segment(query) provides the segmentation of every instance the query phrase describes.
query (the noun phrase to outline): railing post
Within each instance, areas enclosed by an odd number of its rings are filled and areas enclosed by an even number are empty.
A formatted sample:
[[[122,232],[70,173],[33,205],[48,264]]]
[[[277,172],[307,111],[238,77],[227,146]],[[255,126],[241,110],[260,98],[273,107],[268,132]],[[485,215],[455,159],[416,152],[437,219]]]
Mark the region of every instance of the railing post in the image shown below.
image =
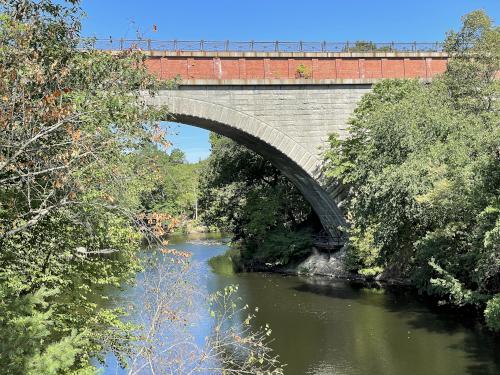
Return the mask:
[[[345,46],[346,52],[350,52],[350,50],[349,41],[347,41]]]
[[[326,41],[323,41],[321,44],[321,48],[322,52],[325,52],[326,48]]]
[[[391,52],[394,52],[394,42],[391,42]]]
[[[202,39],[200,42],[200,51],[204,51],[204,42]]]
[[[300,41],[299,44],[299,48],[300,52],[303,52],[303,41]]]
[[[279,50],[279,41],[275,41],[275,51],[278,52]]]
[[[226,52],[229,51],[229,40],[226,40],[225,43],[225,50]]]
[[[175,52],[177,49],[177,40],[174,40],[173,43],[173,48]]]
[[[418,42],[414,41],[413,46],[413,51],[416,52],[417,50],[417,43]]]
[[[148,44],[147,42],[148,48],[148,50],[151,51],[151,39],[148,39]]]
[[[120,50],[123,50],[123,38],[121,38],[120,41]]]
[[[254,49],[254,43],[253,39],[250,43],[250,49],[253,53]]]

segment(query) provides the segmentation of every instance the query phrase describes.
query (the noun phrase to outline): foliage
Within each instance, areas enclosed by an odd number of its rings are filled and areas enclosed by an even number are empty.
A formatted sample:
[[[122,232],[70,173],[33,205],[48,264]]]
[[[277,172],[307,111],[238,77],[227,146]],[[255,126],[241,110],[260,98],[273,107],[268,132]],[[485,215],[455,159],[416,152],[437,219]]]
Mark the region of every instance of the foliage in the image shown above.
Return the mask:
[[[362,234],[359,229],[354,226],[350,232],[349,242],[351,247],[350,249],[356,249],[356,251],[348,251],[346,258],[346,268],[351,271],[356,271],[360,274],[367,277],[372,277],[379,274],[384,270],[378,264],[378,256],[380,251],[379,247],[375,244],[374,237],[374,228],[367,228]]]
[[[491,298],[487,303],[484,312],[486,322],[490,329],[494,331],[500,331],[500,294],[496,294],[495,297]]]
[[[186,252],[161,248],[153,250],[146,255],[145,269],[140,276],[136,287],[141,293],[141,302],[138,306],[133,300],[123,304],[133,306],[134,320],[139,324],[135,332],[138,339],[132,346],[127,370],[129,374],[172,373],[181,374],[188,373],[191,365],[201,354],[196,347],[195,342],[186,327],[196,323],[196,313],[193,303],[193,296],[201,293],[199,281],[196,277],[196,273],[191,263],[191,254]]]
[[[164,151],[169,145],[158,122],[168,116],[167,109],[147,105],[141,98],[141,92],[149,91],[150,96],[162,85],[147,73],[142,53],[130,50],[116,55],[94,50],[79,41],[80,11],[77,0],[60,1],[42,0],[7,0],[0,4],[0,337],[0,366],[4,374],[93,374],[97,370],[91,364],[92,359],[103,361],[106,353],[113,352],[123,366],[135,366],[135,359],[148,359],[149,366],[161,366],[168,356],[178,368],[192,364],[193,357],[179,357],[174,349],[153,359],[158,363],[151,363],[152,353],[165,348],[163,343],[155,339],[155,328],[168,326],[172,333],[180,333],[179,328],[186,326],[190,314],[179,315],[191,307],[189,298],[194,289],[186,275],[190,267],[189,254],[164,249],[160,252],[171,258],[172,267],[165,267],[143,286],[153,299],[144,298],[143,313],[154,312],[142,327],[125,321],[125,311],[108,298],[110,290],[122,288],[133,282],[144,264],[137,254],[145,229],[137,218],[143,211],[185,214],[191,210],[196,192],[196,165],[186,165],[183,152],[174,149],[168,156]],[[268,353],[264,341],[252,333],[247,342],[260,344],[255,353]],[[242,364],[247,369],[266,369],[268,363],[277,363],[273,358],[258,356],[267,364]],[[159,298],[158,284],[165,293]],[[227,343],[215,340],[219,348]],[[187,338],[179,334],[174,340]]]
[[[283,374],[283,365],[279,362],[279,358],[275,355],[269,345],[272,331],[268,324],[254,329],[252,322],[258,309],[250,313],[248,305],[241,306],[241,299],[237,297],[238,285],[230,285],[208,297],[211,314],[215,319],[215,323],[212,335],[209,338],[207,345],[216,354],[216,358],[220,361],[222,373],[232,372],[238,374],[261,374],[266,375],[277,374]],[[241,323],[241,316],[246,312],[246,317]],[[235,321],[240,322],[235,325]]]
[[[254,327],[250,324],[255,315],[250,313],[244,321],[242,317],[248,310],[248,306],[241,306],[241,298],[237,297],[237,286],[231,285],[206,297],[206,305],[198,303],[202,294],[199,277],[202,277],[190,260],[191,254],[187,252],[165,249],[160,252],[166,255],[159,259],[154,251],[149,258],[149,266],[140,279],[137,288],[141,290],[143,305],[136,312],[142,324],[137,332],[139,340],[133,349],[128,369],[129,374],[171,373],[176,374],[199,373],[209,373],[260,374],[282,374],[281,365],[269,346],[271,331],[269,327]],[[196,326],[199,321],[198,310],[207,308],[213,320],[213,328],[201,343],[194,339],[191,327]]]
[[[0,311],[3,317],[2,335],[4,339],[1,344],[3,372],[8,373],[39,374],[57,374],[73,365],[76,356],[83,345],[84,334],[77,335],[73,332],[58,341],[50,340],[48,345],[43,342],[50,337],[53,311],[47,309],[48,303],[46,299],[54,295],[46,289],[40,289],[32,294],[23,296],[18,299],[11,299],[5,287],[0,291],[1,299]],[[23,357],[29,357],[32,361],[25,361]]]
[[[247,241],[245,244],[245,251],[242,252],[242,262],[249,267],[257,267],[263,264],[269,264],[277,266],[285,265],[293,261],[304,259],[310,254],[312,245],[311,232],[310,228],[304,229],[296,229],[292,231],[287,231],[280,228],[268,230],[261,241]]]
[[[391,50],[391,46],[377,46],[374,42],[361,40],[357,41],[353,43],[355,44],[346,46],[346,52],[390,52]]]
[[[266,263],[286,263],[307,253],[310,247],[310,232],[304,229],[297,233],[293,233],[303,227],[307,227],[314,219],[311,209],[295,186],[290,183],[272,164],[253,152],[226,138],[211,134],[212,152],[207,162],[201,170],[200,187],[200,206],[203,210],[202,219],[207,225],[214,225],[224,231],[233,232],[234,240],[242,242],[241,257],[243,264],[249,267],[258,267]]]
[[[500,31],[481,10],[464,16],[462,29],[458,32],[450,32],[445,45],[450,57],[447,71],[427,85],[413,80],[387,80],[374,85],[373,91],[362,99],[350,122],[350,134],[346,141],[331,137],[331,147],[326,154],[327,165],[326,172],[329,178],[340,180],[348,189],[347,209],[351,238],[347,252],[351,268],[363,274],[368,269],[384,272],[385,276],[410,278],[420,289],[459,305],[470,304],[480,306],[500,290],[500,240],[499,232],[500,210],[500,122],[498,102],[499,83],[494,76],[500,68]],[[371,276],[378,272],[367,271]]]
[[[136,253],[141,236],[134,224],[133,217],[139,201],[137,192],[143,190],[143,181],[131,172],[128,155],[146,144],[165,142],[157,121],[166,115],[165,108],[156,109],[144,104],[139,95],[139,90],[150,90],[152,94],[159,84],[147,73],[141,53],[129,51],[114,55],[79,47],[80,13],[78,1],[8,0],[0,4],[0,311],[0,336],[4,339],[0,345],[0,365],[4,374],[48,374],[93,372],[88,360],[107,351],[115,351],[120,358],[128,352],[133,328],[119,319],[124,313],[107,305],[105,290],[133,281],[140,266]]]
[[[137,210],[148,213],[166,213],[178,217],[194,217],[198,186],[198,172],[200,168],[200,163],[190,164],[186,162],[184,153],[178,149],[173,149],[169,155],[154,144],[148,144],[127,156],[131,168],[131,172],[141,177],[140,191],[137,189],[136,196],[140,199],[137,203]],[[153,165],[153,169],[143,167],[146,165]]]
[[[303,64],[300,64],[296,69],[296,74],[297,78],[304,78],[306,79],[311,78],[312,75],[311,70],[309,67]]]

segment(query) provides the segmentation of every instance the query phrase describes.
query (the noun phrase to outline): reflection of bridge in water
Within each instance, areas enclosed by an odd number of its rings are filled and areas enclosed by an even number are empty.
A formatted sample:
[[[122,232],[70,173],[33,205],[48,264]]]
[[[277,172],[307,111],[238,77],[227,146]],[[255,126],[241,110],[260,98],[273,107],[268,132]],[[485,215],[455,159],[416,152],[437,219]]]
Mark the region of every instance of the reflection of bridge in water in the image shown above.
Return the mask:
[[[363,95],[369,92],[373,83],[386,78],[412,78],[428,80],[446,69],[447,57],[439,43],[382,43],[360,42],[356,43],[304,42],[194,42],[141,40],[137,41],[110,40],[96,42],[96,48],[115,50],[131,48],[143,50],[147,57],[146,63],[149,70],[161,79],[181,78],[178,89],[161,91],[155,98],[144,97],[152,104],[168,105],[177,122],[202,127],[229,137],[267,158],[298,187],[319,217],[325,229],[340,241],[338,227],[346,224],[338,204],[342,197],[342,185],[326,185],[322,172],[322,154],[330,134],[346,137],[348,119]]]

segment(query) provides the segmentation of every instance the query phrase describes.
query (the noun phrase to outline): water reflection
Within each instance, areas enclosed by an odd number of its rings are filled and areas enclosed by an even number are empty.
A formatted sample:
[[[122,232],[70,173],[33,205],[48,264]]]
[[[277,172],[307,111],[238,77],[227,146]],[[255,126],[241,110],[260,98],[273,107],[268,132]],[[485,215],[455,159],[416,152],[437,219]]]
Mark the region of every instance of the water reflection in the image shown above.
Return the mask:
[[[241,298],[252,307],[260,307],[256,325],[270,323],[275,341],[271,344],[287,366],[285,374],[370,374],[374,375],[467,374],[500,374],[500,339],[484,332],[474,323],[459,315],[437,313],[435,309],[416,299],[413,294],[400,291],[386,291],[323,278],[287,276],[261,273],[235,274],[222,262],[217,263],[221,273],[213,272],[206,262],[213,256],[222,254],[227,248],[224,244],[200,242],[180,238],[173,242],[174,248],[193,252],[193,262],[198,263],[207,292],[216,291],[230,284],[238,284]],[[201,337],[205,335],[210,324],[208,316],[195,331]]]
[[[413,293],[369,288],[356,284],[323,278],[286,276],[269,274],[238,274],[231,277],[221,276],[215,279],[220,287],[229,282],[238,283],[244,300],[251,305],[260,306],[259,324],[270,323],[276,340],[273,346],[287,364],[287,374],[471,374],[500,374],[500,342],[463,316],[439,312],[417,299]]]

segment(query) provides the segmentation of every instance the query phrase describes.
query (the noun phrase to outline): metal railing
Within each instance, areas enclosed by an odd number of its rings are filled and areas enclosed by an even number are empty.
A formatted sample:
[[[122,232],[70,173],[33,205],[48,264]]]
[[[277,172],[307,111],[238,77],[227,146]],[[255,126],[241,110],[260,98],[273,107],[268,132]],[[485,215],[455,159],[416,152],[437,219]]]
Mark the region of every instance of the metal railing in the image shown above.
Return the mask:
[[[296,41],[298,42],[272,41],[224,41],[191,41],[173,40],[165,41],[149,39],[98,39],[84,38],[81,44],[81,48],[92,48],[100,50],[135,50],[158,51],[192,51],[215,52],[443,52],[443,42],[387,42],[383,43],[367,41],[345,42],[330,42],[326,41],[316,42]]]
[[[336,235],[330,234],[325,231],[326,230],[321,230],[320,232],[312,237],[313,245],[319,249],[324,249],[328,250],[337,249],[343,245],[344,245],[347,240],[345,233],[342,233],[336,230],[333,231],[336,232]]]

